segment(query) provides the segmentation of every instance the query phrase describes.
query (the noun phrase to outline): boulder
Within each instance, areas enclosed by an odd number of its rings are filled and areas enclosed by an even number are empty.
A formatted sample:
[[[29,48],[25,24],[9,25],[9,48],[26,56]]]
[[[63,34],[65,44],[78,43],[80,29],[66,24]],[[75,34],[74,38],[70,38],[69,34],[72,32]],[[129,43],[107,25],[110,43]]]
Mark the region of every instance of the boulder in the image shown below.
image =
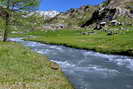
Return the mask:
[[[112,20],[111,23],[111,25],[116,26],[122,24],[120,22],[116,20]]]
[[[111,31],[107,33],[108,36],[117,34],[119,33]]]
[[[91,31],[93,32],[81,32],[81,35],[86,35],[95,34],[95,32]]]
[[[59,70],[59,65],[54,62],[50,64],[51,69],[55,70]]]

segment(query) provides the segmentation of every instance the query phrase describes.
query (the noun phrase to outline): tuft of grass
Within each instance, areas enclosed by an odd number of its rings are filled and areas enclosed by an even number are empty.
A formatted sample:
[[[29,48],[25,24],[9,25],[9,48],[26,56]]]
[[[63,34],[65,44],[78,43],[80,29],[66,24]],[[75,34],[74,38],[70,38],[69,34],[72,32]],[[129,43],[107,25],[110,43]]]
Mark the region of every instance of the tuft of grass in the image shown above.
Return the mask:
[[[26,48],[19,44],[11,42],[0,42],[0,89],[73,89],[72,85],[69,82],[61,71],[60,67],[56,64],[52,62],[48,61],[48,59],[47,57],[36,53],[27,48]],[[56,68],[56,70],[51,67],[55,66]]]

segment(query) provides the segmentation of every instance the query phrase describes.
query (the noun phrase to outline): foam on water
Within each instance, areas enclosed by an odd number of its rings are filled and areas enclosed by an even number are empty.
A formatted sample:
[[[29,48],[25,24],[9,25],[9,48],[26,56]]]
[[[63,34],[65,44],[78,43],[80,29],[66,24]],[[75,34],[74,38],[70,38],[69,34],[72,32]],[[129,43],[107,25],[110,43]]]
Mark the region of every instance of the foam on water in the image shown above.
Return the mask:
[[[117,59],[113,58],[115,59],[110,59],[108,60],[115,63],[119,66],[124,66],[128,68],[132,71],[133,71],[133,59],[127,59],[129,58],[123,59],[121,58],[120,60],[119,58]]]
[[[89,51],[91,52],[84,52],[82,53],[86,56],[91,55],[105,58],[109,61],[115,63],[119,66],[125,66],[131,70],[132,72],[133,70],[133,58],[128,57],[126,56],[114,55],[110,55],[99,53],[93,52]]]
[[[63,68],[67,68],[68,66],[69,68],[72,67],[70,68],[75,67],[77,66],[75,64],[71,64],[66,61],[63,62],[61,61],[50,60],[56,63],[61,65]]]
[[[48,48],[56,48],[58,47],[53,45]]]
[[[57,62],[56,63],[61,65],[65,72],[66,71],[71,71],[71,73],[78,72],[86,73],[84,72],[89,73],[96,73],[105,78],[117,76],[119,73],[120,72],[114,69],[103,68],[99,66],[95,65],[91,65],[91,64],[87,67],[81,67],[74,64],[72,64],[66,61],[64,62],[60,61],[56,61],[52,60],[53,62]]]
[[[15,41],[17,42],[24,41],[22,39],[24,38],[10,38],[7,40],[11,41]]]

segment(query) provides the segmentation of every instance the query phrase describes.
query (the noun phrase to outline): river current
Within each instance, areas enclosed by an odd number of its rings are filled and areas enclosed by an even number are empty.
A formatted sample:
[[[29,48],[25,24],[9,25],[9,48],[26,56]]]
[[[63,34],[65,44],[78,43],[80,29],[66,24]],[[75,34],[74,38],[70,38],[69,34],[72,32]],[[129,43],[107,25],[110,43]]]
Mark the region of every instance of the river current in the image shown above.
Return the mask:
[[[96,52],[91,51],[83,50],[72,48],[62,46],[43,44],[38,42],[28,41],[21,40],[21,38],[12,38],[9,40],[14,41],[15,41],[22,44],[27,47],[31,48],[34,51],[41,54],[46,55],[47,55],[50,61],[53,61],[59,64],[61,67],[66,76],[67,76],[76,89],[133,89],[133,58],[131,57],[116,55],[111,55],[103,54]]]

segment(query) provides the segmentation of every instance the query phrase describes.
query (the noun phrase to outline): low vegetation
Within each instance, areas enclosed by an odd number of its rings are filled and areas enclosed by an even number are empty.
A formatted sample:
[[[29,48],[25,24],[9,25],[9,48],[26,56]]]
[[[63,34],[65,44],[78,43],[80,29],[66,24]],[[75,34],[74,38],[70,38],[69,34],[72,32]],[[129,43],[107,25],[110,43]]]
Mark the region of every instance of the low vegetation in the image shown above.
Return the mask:
[[[99,31],[87,30],[61,30],[53,32],[54,31],[49,31],[45,32],[45,31],[32,32],[27,35],[29,35],[38,36],[35,38],[30,38],[25,40],[29,40],[36,41],[45,43],[56,44],[63,45],[78,48],[80,48],[92,50],[100,52],[105,53],[128,55],[132,56],[133,54],[133,37],[132,39],[133,32],[132,27],[123,27],[123,30],[121,29],[123,31],[117,30],[119,27],[111,27],[113,28],[108,28],[108,31],[105,32],[104,30]],[[91,33],[89,35],[85,35],[81,34],[83,32],[87,32]],[[116,30],[111,30],[111,29],[115,29]]]
[[[68,80],[64,77],[64,75],[61,71],[61,70],[58,65],[52,62],[48,61],[47,57],[41,55],[33,52],[30,49],[26,48],[19,44],[11,42],[0,42],[0,89],[73,89],[71,85]],[[55,66],[59,68],[55,70],[56,69],[51,68],[51,66]]]

